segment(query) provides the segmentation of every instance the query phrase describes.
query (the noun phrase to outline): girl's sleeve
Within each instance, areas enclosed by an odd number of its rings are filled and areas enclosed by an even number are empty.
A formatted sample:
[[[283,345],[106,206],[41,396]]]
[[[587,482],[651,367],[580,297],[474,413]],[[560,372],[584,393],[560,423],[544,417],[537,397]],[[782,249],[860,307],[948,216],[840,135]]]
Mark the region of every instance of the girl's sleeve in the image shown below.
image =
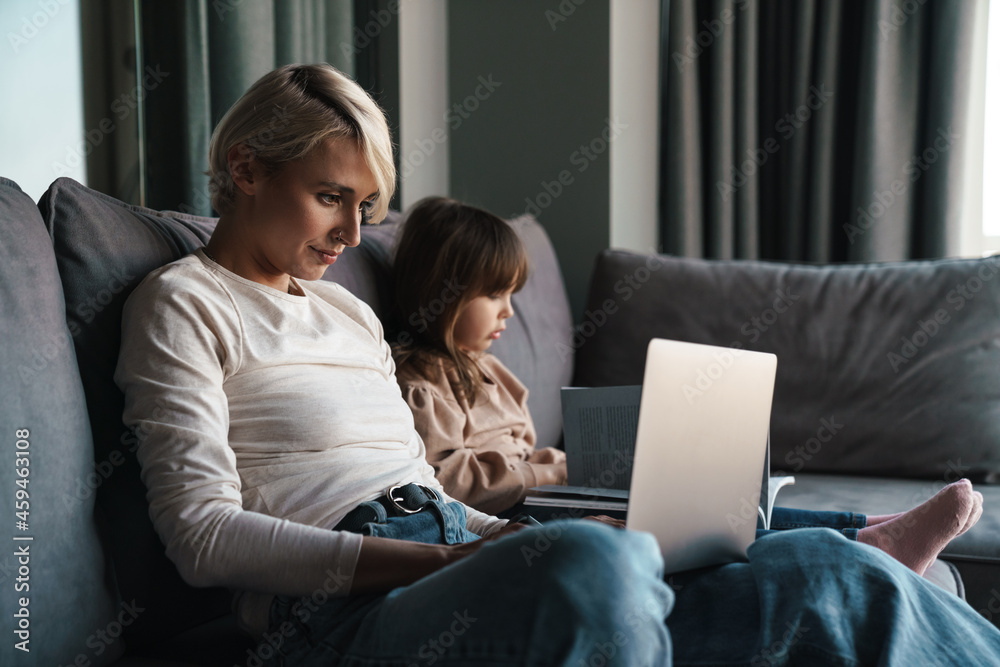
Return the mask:
[[[137,434],[137,454],[155,528],[184,580],[195,586],[220,586],[273,594],[303,595],[322,587],[334,594],[348,595],[361,546],[361,535],[322,529],[243,510],[236,456],[228,444],[228,403],[222,382],[240,366],[242,336],[239,315],[223,289],[206,294],[203,282],[181,278],[143,282],[128,299],[123,313],[121,350],[114,379],[125,395],[124,423]],[[335,591],[330,591],[331,574],[335,576]]]
[[[466,423],[466,414],[456,400],[446,398],[425,383],[405,383],[402,389],[403,396],[413,412],[416,430],[424,441],[427,460],[434,467],[437,477],[449,495],[485,513],[496,514],[512,507],[522,500],[527,489],[537,484],[532,464],[525,461],[513,463],[500,451],[466,447],[464,431]]]

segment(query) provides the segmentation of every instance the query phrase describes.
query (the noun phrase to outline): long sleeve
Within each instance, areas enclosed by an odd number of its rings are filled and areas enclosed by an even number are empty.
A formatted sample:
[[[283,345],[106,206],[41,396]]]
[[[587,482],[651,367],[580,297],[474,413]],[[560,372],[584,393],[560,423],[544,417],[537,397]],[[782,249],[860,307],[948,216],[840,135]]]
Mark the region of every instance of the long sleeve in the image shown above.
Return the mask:
[[[122,347],[115,379],[127,397],[123,421],[139,435],[138,453],[154,526],[166,546],[167,554],[186,581],[195,586],[221,585],[237,589],[292,595],[306,594],[322,586],[329,589],[331,573],[336,575],[335,593],[348,594],[361,545],[360,535],[338,532],[244,510],[235,454],[228,444],[229,418],[228,401],[222,384],[241,367],[240,322],[224,292],[206,294],[190,290],[183,280],[141,284],[126,304],[122,328]]]

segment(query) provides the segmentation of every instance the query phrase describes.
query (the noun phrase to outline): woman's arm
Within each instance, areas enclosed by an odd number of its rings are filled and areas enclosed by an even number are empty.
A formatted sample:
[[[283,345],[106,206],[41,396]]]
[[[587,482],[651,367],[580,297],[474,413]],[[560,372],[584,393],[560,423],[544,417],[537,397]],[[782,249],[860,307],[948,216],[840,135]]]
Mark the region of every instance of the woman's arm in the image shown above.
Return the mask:
[[[352,593],[368,593],[381,592],[412,583],[448,565],[471,555],[479,550],[485,543],[529,527],[525,524],[510,524],[479,540],[455,545],[437,545],[368,536],[364,536],[354,576]]]
[[[241,322],[225,289],[212,290],[188,273],[167,267],[168,275],[144,281],[129,298],[123,315],[121,352],[115,378],[125,395],[124,422],[136,431],[138,455],[154,525],[184,580],[195,586],[218,586],[298,596],[328,585],[330,571],[338,576],[338,592],[348,593],[361,548],[362,536],[319,528],[243,510],[240,479],[235,454],[228,444],[228,402],[222,383],[239,368],[241,357]]]

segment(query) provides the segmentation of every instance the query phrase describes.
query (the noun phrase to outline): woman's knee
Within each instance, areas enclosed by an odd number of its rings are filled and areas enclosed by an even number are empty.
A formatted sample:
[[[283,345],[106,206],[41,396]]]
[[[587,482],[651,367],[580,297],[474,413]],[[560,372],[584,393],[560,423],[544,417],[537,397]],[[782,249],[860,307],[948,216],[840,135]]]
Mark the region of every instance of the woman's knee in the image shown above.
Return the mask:
[[[577,570],[600,570],[608,573],[628,571],[651,573],[662,578],[663,561],[655,539],[649,534],[626,530],[587,520],[569,520],[552,522],[517,534],[522,540],[520,551],[528,568],[555,569],[561,570],[567,567]]]
[[[664,622],[674,604],[673,592],[663,580],[663,562],[657,543],[651,535],[615,528],[592,521],[562,521],[522,531],[509,538],[518,549],[529,589],[536,598],[532,605],[536,613],[550,615],[552,622],[571,633],[567,641],[585,649],[585,655],[594,657],[601,664],[655,664],[670,652],[669,635]]]
[[[561,521],[519,532],[515,537],[525,576],[541,590],[553,587],[560,588],[559,596],[570,604],[586,604],[591,607],[607,607],[603,613],[622,617],[637,607],[650,608],[663,619],[673,605],[673,593],[663,581],[663,562],[657,543],[651,535],[612,527],[592,521]]]

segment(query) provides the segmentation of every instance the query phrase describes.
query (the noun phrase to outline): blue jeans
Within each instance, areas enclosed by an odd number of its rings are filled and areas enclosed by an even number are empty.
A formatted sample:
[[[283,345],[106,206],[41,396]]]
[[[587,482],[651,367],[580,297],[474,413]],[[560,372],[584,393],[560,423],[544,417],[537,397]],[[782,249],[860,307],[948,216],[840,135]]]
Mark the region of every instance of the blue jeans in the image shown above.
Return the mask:
[[[281,652],[268,664],[317,666],[512,665],[630,666],[677,665],[996,665],[1000,654],[1000,632],[956,597],[927,582],[884,553],[824,527],[772,532],[760,538],[747,550],[748,561],[672,575],[664,583],[660,553],[651,535],[615,529],[592,521],[567,520],[527,529],[484,545],[480,551],[410,585],[382,594],[330,599],[318,607],[303,608],[295,598],[277,597],[271,608],[271,634],[283,626]],[[437,503],[435,510],[365,525],[362,533],[432,543],[476,538],[465,530],[462,505]]]
[[[850,512],[819,511],[785,508],[777,506],[772,509],[770,530],[758,529],[756,535],[758,539],[773,532],[777,531],[811,527],[824,527],[839,531],[850,540],[856,541],[859,530],[867,526],[867,515]]]

